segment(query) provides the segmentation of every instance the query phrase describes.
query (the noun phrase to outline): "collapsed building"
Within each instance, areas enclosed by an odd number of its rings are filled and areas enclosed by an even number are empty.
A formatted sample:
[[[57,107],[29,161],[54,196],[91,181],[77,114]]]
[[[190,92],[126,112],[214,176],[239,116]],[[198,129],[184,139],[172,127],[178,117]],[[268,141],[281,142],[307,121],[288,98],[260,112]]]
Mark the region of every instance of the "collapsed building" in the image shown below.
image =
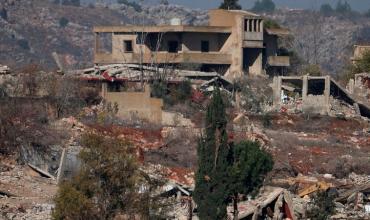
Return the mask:
[[[360,99],[352,94],[329,76],[310,76],[307,75],[303,76],[283,76],[275,77],[271,86],[273,89],[273,103],[276,110],[281,111],[288,111],[289,109],[294,112],[302,112],[320,114],[335,115],[339,112],[342,113],[343,108],[338,111],[339,106],[343,106],[344,102],[347,106],[351,106],[347,110],[347,115],[359,115],[370,118],[370,108],[367,102],[364,102]]]
[[[171,19],[171,25],[147,26],[136,25],[116,26],[100,26],[94,27],[95,39],[95,46],[94,63],[98,65],[115,64],[141,64],[149,66],[158,65],[162,66],[177,65],[186,69],[197,64],[202,71],[212,71],[221,73],[231,80],[241,77],[245,72],[254,75],[260,75],[270,71],[282,71],[290,65],[289,56],[285,56],[280,52],[277,40],[279,36],[284,36],[289,34],[288,30],[264,28],[264,21],[261,16],[250,12],[238,10],[225,10],[218,9],[209,11],[209,26],[196,26],[182,25],[179,19]]]

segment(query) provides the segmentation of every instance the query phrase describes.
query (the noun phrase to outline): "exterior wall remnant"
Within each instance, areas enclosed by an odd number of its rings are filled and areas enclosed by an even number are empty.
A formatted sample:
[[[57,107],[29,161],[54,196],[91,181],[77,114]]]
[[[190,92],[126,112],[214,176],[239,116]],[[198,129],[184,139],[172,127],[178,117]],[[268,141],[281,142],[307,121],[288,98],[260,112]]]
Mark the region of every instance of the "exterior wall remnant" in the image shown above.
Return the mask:
[[[351,59],[353,63],[354,63],[360,59],[361,59],[365,52],[370,52],[370,45],[354,45],[354,53],[352,58]]]
[[[331,80],[330,76],[317,77],[313,77],[306,75],[302,76],[285,76],[274,77],[272,88],[273,86],[274,107],[279,110],[286,105],[288,101],[283,88],[283,83],[286,82],[293,84],[298,87],[297,91],[293,87],[293,91],[294,91],[300,94],[300,97],[293,101],[296,103],[300,103],[301,105],[299,110],[303,112],[315,113],[320,114],[329,114],[330,110],[330,92]],[[309,93],[310,90],[309,85],[311,79],[314,84],[321,84],[324,88],[322,94],[316,94],[316,90],[314,95]]]
[[[148,120],[149,122],[156,123],[162,123],[162,113],[163,101],[162,99],[154,98],[150,97],[150,87],[146,86],[143,92],[111,92],[107,91],[107,87],[106,83],[102,83],[102,97],[107,101],[113,103],[117,103],[118,107],[118,111],[117,115],[124,119],[131,119],[135,118]]]

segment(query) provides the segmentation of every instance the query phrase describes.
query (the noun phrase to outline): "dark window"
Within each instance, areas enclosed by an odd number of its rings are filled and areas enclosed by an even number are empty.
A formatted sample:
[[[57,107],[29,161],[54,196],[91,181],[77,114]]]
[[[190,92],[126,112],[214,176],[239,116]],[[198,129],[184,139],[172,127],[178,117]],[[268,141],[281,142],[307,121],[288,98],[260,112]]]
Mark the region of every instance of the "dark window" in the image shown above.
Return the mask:
[[[133,50],[132,41],[130,40],[125,40],[124,43],[124,52],[133,52]]]
[[[201,52],[209,52],[209,41],[201,41]]]
[[[179,48],[178,48],[179,46],[177,41],[169,41],[168,44],[168,52],[173,53],[177,53]]]

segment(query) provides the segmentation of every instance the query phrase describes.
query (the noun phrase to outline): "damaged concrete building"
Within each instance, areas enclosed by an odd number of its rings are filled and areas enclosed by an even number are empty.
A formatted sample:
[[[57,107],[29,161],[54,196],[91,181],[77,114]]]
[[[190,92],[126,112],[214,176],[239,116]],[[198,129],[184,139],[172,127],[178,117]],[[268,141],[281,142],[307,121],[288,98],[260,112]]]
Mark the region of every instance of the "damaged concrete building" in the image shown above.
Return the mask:
[[[218,9],[209,11],[209,26],[196,26],[182,25],[180,19],[171,19],[171,25],[147,26],[135,25],[117,26],[100,26],[94,27],[95,39],[95,51],[94,62],[98,65],[125,63],[126,64],[142,64],[150,66],[154,64],[163,65],[181,65],[185,70],[187,66],[195,64],[203,71],[215,71],[223,74],[230,80],[236,79],[246,73],[257,75],[269,72],[280,71],[290,65],[289,56],[280,56],[277,40],[279,36],[289,34],[287,30],[281,29],[270,29],[264,28],[264,21],[262,17],[250,12],[238,10],[225,10]]]
[[[282,111],[286,111],[290,110],[294,112],[302,112],[320,114],[327,114],[331,115],[339,113],[337,107],[340,106],[346,105],[353,110],[352,115],[359,115],[370,118],[370,108],[368,104],[352,94],[329,76],[313,76],[306,75],[302,76],[283,76],[275,77],[271,86],[273,89],[273,103],[276,110]]]

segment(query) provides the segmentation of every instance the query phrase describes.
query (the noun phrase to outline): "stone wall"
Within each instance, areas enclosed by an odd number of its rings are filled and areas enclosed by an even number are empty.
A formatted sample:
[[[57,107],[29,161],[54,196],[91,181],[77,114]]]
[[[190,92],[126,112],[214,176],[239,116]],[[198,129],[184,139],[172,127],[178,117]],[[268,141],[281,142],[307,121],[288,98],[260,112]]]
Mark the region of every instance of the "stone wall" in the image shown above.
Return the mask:
[[[163,101],[162,99],[154,98],[150,97],[150,87],[148,86],[145,87],[144,92],[108,92],[106,84],[103,84],[102,89],[102,96],[105,100],[109,102],[118,104],[118,111],[117,115],[122,118],[131,120],[135,118],[147,120],[153,123],[162,123],[162,113]]]

